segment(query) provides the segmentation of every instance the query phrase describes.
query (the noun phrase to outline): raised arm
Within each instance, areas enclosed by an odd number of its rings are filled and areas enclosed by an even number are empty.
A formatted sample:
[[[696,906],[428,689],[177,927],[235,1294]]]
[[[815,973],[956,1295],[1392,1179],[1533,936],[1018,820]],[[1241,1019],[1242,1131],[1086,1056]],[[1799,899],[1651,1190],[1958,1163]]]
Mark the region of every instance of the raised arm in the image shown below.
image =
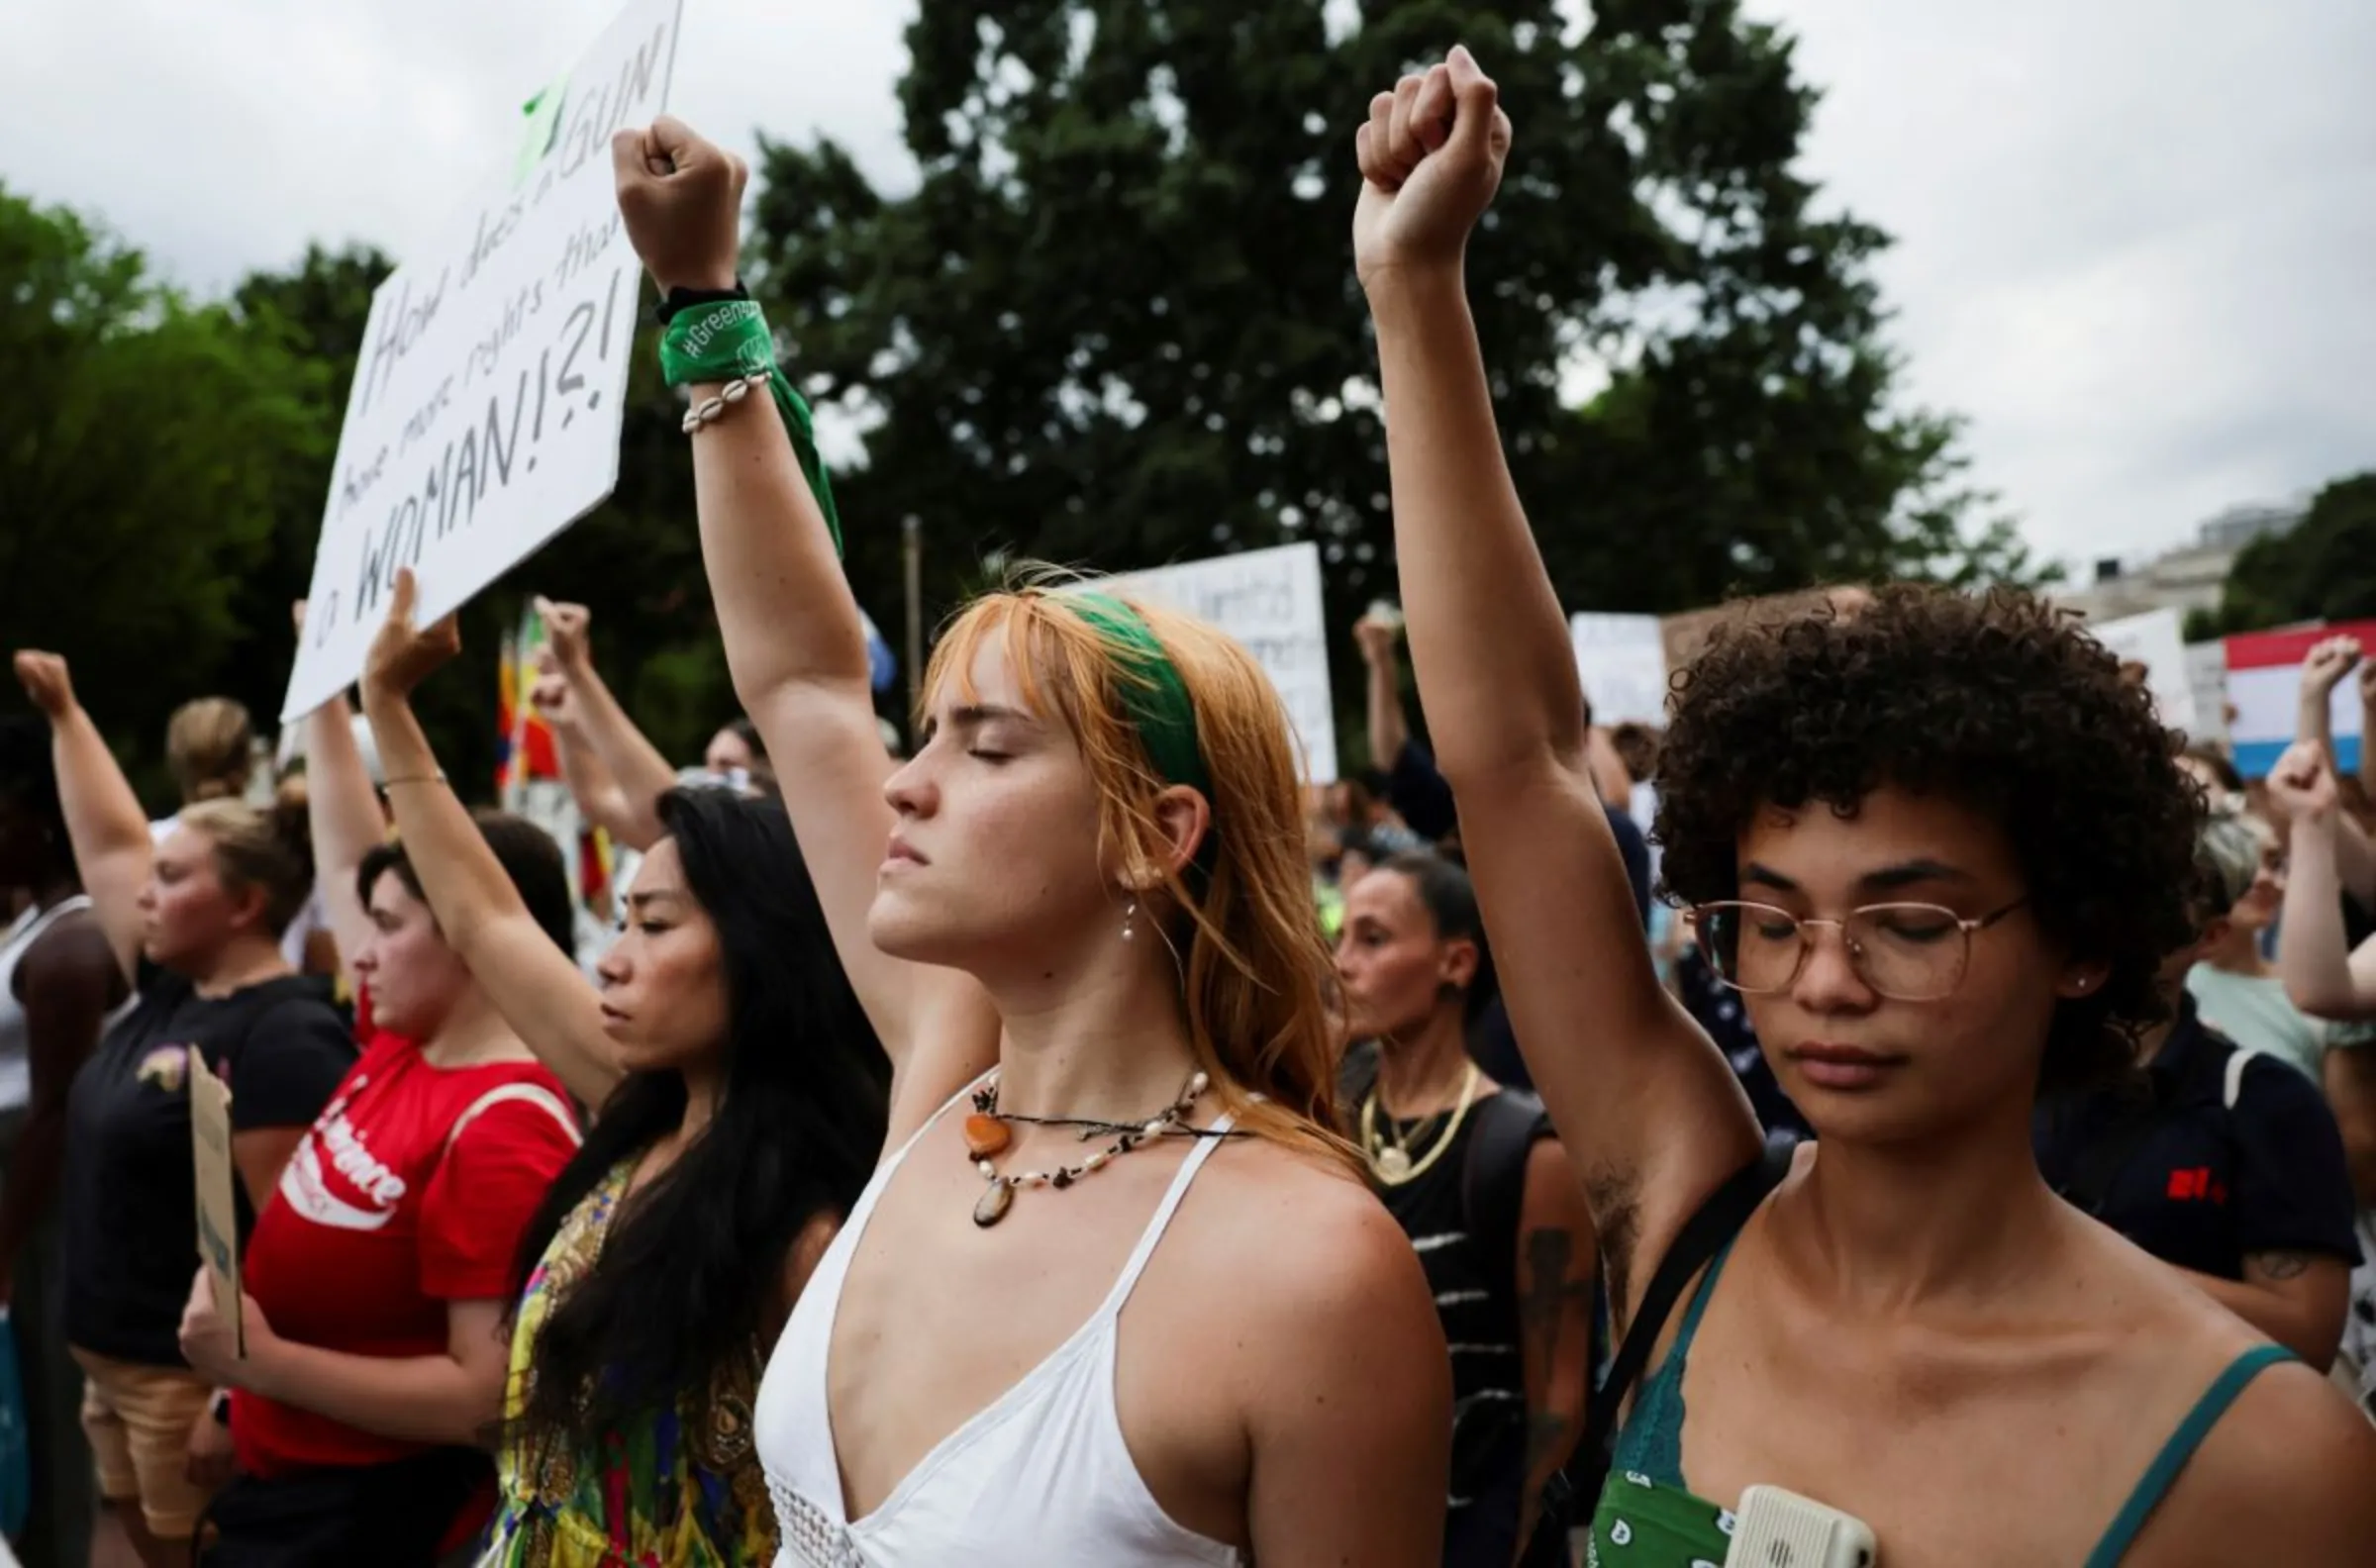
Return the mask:
[[[1382,772],[1393,769],[1410,737],[1399,685],[1398,629],[1389,624],[1365,617],[1353,630],[1367,670],[1366,693],[1367,739],[1371,765]]]
[[[2310,649],[2302,665],[2298,695],[2297,741],[2317,743],[2326,753],[2330,764],[2336,760],[2332,740],[2331,705],[2333,694],[2340,681],[2361,663],[2362,649],[2356,637],[2338,636],[2322,640]]]
[[[57,654],[30,650],[17,653],[13,664],[20,683],[51,726],[54,766],[71,847],[84,884],[116,960],[128,979],[137,975],[144,922],[138,904],[152,871],[154,847],[146,815],[100,732],[74,696],[67,662]]]
[[[1515,1031],[1568,1153],[1584,1180],[1622,1318],[1685,1217],[1761,1146],[1755,1119],[1721,1054],[1658,984],[1617,844],[1590,771],[1582,697],[1565,625],[1505,464],[1462,272],[1468,235],[1497,188],[1511,134],[1493,86],[1463,49],[1441,65],[1377,97],[1357,143],[1365,182],[1355,223],[1355,254],[1376,325],[1386,414],[1399,570],[1412,652],[1439,762],[1460,801],[1464,844],[1500,965]]]
[[[355,880],[364,857],[386,840],[386,820],[353,730],[353,713],[343,693],[324,704],[306,719],[307,798],[316,866],[316,884],[339,951],[341,971],[351,975],[351,960],[371,934],[371,922]]]
[[[459,636],[451,617],[423,632],[411,624],[418,589],[409,568],[400,570],[386,622],[372,644],[361,686],[364,711],[378,748],[399,835],[442,932],[520,1038],[582,1104],[598,1109],[622,1075],[602,1023],[599,999],[572,959],[539,925],[467,811],[448,787],[409,700],[418,683],[460,651]]]
[[[873,947],[866,919],[895,817],[883,794],[892,767],[875,723],[862,622],[840,565],[833,538],[773,401],[763,393],[744,397],[691,437],[704,560],[736,691],[766,744],[841,959],[895,1067],[892,1137],[914,1125],[920,1104],[937,1104],[960,1087],[995,1040],[995,1013],[970,977],[893,960]],[[639,252],[660,289],[723,290],[735,283],[743,166],[665,117],[644,132],[623,132],[613,141],[622,214]],[[696,401],[722,394],[720,384],[693,386]],[[704,322],[694,306],[683,320]]]
[[[2317,741],[2304,739],[2290,747],[2268,777],[2271,800],[2289,817],[2290,862],[2279,940],[2278,967],[2289,999],[2302,1011],[2326,1019],[2356,1020],[2376,1015],[2376,943],[2351,952],[2344,930],[2337,859],[2339,792],[2326,752]]]
[[[562,689],[554,732],[565,778],[587,819],[630,847],[645,851],[664,834],[656,804],[676,783],[675,769],[633,722],[601,677],[590,654],[589,613],[583,606],[538,600],[551,642],[535,697],[539,710],[554,718],[549,678],[558,676]]]

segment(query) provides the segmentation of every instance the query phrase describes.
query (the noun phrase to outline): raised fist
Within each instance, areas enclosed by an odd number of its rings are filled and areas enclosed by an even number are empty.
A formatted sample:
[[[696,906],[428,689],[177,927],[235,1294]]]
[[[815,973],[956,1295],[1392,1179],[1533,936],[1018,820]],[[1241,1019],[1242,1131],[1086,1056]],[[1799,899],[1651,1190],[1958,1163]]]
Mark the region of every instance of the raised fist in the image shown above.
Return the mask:
[[[549,725],[556,729],[576,730],[581,720],[575,689],[568,676],[560,670],[548,650],[540,661],[540,675],[530,690],[530,702],[535,711]]]
[[[76,705],[68,665],[62,655],[39,650],[21,650],[14,655],[14,669],[18,680],[35,706],[48,718],[53,721],[71,712]]]
[[[1394,90],[1373,97],[1369,120],[1356,135],[1356,150],[1364,182],[1353,223],[1356,269],[1365,286],[1398,267],[1454,267],[1462,257],[1469,235],[1497,192],[1512,138],[1511,124],[1498,105],[1498,90],[1464,48],[1454,47],[1444,61],[1422,74],[1404,76]]]
[[[2329,695],[2342,678],[2361,662],[2362,650],[2358,639],[2347,635],[2325,638],[2312,647],[2302,666],[2302,690],[2323,699]]]
[[[1366,616],[1354,626],[1354,636],[1365,662],[1373,666],[1393,660],[1400,634],[1398,628],[1385,621]]]
[[[552,602],[540,596],[535,601],[535,607],[545,628],[548,647],[557,664],[556,673],[566,675],[584,670],[590,662],[590,611],[580,604]]]
[[[638,254],[660,289],[725,290],[736,284],[742,200],[749,172],[742,161],[701,138],[682,122],[664,115],[645,130],[623,130],[612,138],[618,196],[623,221]]]
[[[2324,819],[2331,814],[2339,802],[2339,788],[2323,745],[2313,741],[2297,741],[2284,752],[2266,780],[2272,803],[2287,819]]]

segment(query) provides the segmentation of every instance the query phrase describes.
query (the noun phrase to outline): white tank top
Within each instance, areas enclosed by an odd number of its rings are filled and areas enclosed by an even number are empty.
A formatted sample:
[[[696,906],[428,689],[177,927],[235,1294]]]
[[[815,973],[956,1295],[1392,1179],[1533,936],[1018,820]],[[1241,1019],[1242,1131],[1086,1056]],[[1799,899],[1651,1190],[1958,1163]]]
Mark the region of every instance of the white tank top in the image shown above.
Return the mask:
[[[24,955],[60,918],[92,907],[89,897],[75,894],[46,911],[31,907],[0,935],[0,1113],[17,1110],[30,1104],[30,1042],[28,1022],[23,1007],[14,994],[15,971]]]
[[[1237,1550],[1188,1530],[1168,1518],[1146,1487],[1126,1444],[1117,1410],[1115,1373],[1118,1317],[1193,1178],[1219,1139],[1204,1138],[1189,1152],[1106,1300],[1084,1324],[1022,1380],[932,1449],[876,1510],[854,1524],[847,1520],[828,1403],[828,1356],[838,1306],[849,1264],[882,1191],[945,1107],[876,1172],[802,1293],[767,1368],[754,1410],[755,1436],[783,1540],[776,1568],[1239,1568]]]

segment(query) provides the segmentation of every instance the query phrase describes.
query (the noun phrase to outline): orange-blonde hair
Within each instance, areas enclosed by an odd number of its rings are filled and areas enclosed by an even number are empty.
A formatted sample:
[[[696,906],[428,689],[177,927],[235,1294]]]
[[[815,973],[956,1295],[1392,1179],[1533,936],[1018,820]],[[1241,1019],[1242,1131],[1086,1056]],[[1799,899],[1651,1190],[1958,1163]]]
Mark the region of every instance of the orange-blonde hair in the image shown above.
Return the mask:
[[[1160,776],[1133,719],[1127,684],[1145,679],[1117,657],[1106,636],[1067,603],[1056,574],[1040,570],[1011,588],[978,597],[950,622],[934,651],[924,688],[927,702],[945,685],[972,701],[970,673],[979,649],[999,638],[1027,705],[1040,717],[1060,716],[1079,747],[1100,800],[1100,845],[1118,846],[1128,862],[1160,868],[1171,911],[1159,924],[1181,963],[1186,1021],[1193,1049],[1227,1108],[1248,1131],[1358,1167],[1358,1157],[1341,1132],[1336,1098],[1339,1042],[1327,998],[1333,967],[1314,908],[1295,741],[1283,705],[1260,667],[1239,643],[1203,622],[1127,596],[1118,596],[1146,623],[1188,693],[1209,780],[1210,829],[1186,875],[1172,873],[1155,800],[1173,781]]]

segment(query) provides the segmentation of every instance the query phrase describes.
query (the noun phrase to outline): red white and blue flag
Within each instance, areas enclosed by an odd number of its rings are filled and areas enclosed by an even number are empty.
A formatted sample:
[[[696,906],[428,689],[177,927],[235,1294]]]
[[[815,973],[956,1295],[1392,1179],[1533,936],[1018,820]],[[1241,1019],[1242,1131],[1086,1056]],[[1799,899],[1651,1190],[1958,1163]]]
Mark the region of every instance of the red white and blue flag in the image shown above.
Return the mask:
[[[2236,768],[2247,778],[2264,778],[2296,737],[2302,665],[2311,647],[2329,637],[2349,634],[2376,650],[2376,622],[2356,622],[2229,637],[2225,639],[2229,730]],[[2356,674],[2336,684],[2329,715],[2338,769],[2347,774],[2358,768],[2362,710]]]

